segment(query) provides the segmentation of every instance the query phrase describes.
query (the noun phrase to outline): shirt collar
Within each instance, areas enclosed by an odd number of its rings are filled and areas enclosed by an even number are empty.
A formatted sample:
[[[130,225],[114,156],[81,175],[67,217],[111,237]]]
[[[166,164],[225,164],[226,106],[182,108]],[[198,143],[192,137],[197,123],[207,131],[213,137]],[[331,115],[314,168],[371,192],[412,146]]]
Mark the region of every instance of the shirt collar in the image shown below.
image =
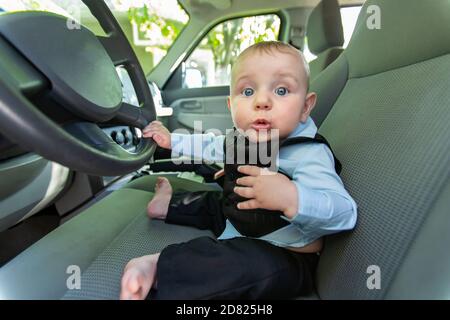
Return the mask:
[[[296,128],[292,131],[288,137],[289,138],[302,136],[303,137],[307,137],[314,138],[317,132],[317,128],[312,118],[308,117],[306,122],[302,123],[301,121]]]

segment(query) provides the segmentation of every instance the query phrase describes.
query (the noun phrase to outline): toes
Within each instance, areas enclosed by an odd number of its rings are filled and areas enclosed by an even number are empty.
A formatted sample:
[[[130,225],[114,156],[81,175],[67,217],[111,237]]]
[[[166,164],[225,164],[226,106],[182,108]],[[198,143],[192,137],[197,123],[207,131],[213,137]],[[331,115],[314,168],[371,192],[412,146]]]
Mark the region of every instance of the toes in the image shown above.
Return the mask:
[[[172,188],[171,185],[169,181],[166,177],[162,177],[162,179],[161,186],[165,188],[166,190],[170,190],[171,192]]]
[[[147,216],[150,218],[158,218],[159,215],[156,209],[155,210],[155,206],[150,202],[148,206],[147,207]]]
[[[155,190],[156,192],[159,188],[161,183],[160,177],[158,177],[155,185]]]
[[[157,181],[155,185],[155,191],[157,191],[162,187],[163,187],[165,183],[168,180],[164,177],[159,177],[158,176]]]
[[[145,299],[149,292],[153,283],[153,279],[149,278],[148,280],[145,275],[141,273],[139,273],[135,277],[131,278],[129,283],[130,293],[131,291],[130,299],[135,300],[141,300]]]
[[[160,177],[161,181],[165,183],[169,183],[168,179],[165,177]]]
[[[144,256],[130,261],[125,268],[124,274],[121,281],[121,288],[120,299],[133,300],[138,300],[145,299],[153,286],[156,287],[156,265],[160,254],[155,254],[148,256]]]
[[[127,300],[131,299],[132,294],[133,294],[130,290],[129,286],[130,274],[129,272],[125,272],[122,278],[121,285],[120,299],[123,300]]]
[[[166,182],[168,182],[167,178],[165,177],[158,177],[158,184],[162,184]]]
[[[135,275],[129,279],[128,286],[129,291],[134,295],[139,294],[141,287],[142,280],[140,275]]]
[[[120,299],[123,300],[134,300],[139,299],[141,290],[141,283],[139,274],[137,274],[133,270],[129,270],[131,271],[126,272],[123,277],[122,279],[121,288]]]
[[[171,186],[169,180],[165,177],[158,177],[155,186],[155,192],[161,191],[166,191],[170,190],[171,192]]]

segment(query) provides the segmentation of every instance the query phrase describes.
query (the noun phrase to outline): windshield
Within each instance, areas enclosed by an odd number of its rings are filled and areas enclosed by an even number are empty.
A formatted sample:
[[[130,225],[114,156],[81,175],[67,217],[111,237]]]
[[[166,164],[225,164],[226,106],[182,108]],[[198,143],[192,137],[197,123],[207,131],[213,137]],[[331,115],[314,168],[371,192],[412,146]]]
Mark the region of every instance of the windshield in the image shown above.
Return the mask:
[[[147,74],[159,63],[188,21],[189,17],[177,0],[105,0],[120,24],[132,46],[146,74]],[[0,12],[26,11],[35,10],[52,12],[68,17],[68,27],[76,29],[81,25],[88,28],[97,35],[104,36],[104,32],[95,18],[81,0],[0,0]]]

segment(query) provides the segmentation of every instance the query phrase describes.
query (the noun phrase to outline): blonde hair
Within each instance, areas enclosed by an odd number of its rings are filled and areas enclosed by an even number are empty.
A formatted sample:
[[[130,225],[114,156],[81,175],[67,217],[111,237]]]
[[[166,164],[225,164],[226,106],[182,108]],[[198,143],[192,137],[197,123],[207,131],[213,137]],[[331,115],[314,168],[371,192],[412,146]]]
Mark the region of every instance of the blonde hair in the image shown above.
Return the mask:
[[[309,90],[310,72],[309,65],[304,56],[302,52],[293,46],[289,44],[277,41],[263,41],[254,44],[246,48],[237,58],[233,65],[231,72],[231,84],[235,83],[234,82],[234,71],[241,60],[246,56],[253,53],[263,53],[270,54],[274,51],[291,54],[299,56],[300,60],[303,65],[303,69],[305,72],[305,78],[307,82],[307,91]]]

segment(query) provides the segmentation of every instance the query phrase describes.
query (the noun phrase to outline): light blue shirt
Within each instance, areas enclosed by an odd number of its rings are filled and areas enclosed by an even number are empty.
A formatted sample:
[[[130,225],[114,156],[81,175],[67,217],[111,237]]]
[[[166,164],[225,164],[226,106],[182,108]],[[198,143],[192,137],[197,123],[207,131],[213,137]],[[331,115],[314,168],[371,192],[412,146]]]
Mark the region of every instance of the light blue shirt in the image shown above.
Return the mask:
[[[325,144],[307,143],[309,144],[296,144],[280,148],[277,160],[278,168],[291,177],[297,188],[299,208],[297,214],[291,219],[284,217],[290,224],[258,239],[264,240],[281,247],[302,247],[326,235],[354,228],[357,217],[357,207],[355,202],[345,189],[342,181],[335,171],[333,154]],[[173,133],[171,138],[172,148],[172,157],[183,156],[188,156],[196,158],[201,158],[207,161],[224,162],[224,142],[225,136],[216,136],[212,134],[197,134],[187,135]],[[312,118],[308,118],[307,122],[299,124],[289,137],[305,136],[313,138],[318,130]],[[225,229],[218,239],[226,239],[242,236],[227,219]]]

